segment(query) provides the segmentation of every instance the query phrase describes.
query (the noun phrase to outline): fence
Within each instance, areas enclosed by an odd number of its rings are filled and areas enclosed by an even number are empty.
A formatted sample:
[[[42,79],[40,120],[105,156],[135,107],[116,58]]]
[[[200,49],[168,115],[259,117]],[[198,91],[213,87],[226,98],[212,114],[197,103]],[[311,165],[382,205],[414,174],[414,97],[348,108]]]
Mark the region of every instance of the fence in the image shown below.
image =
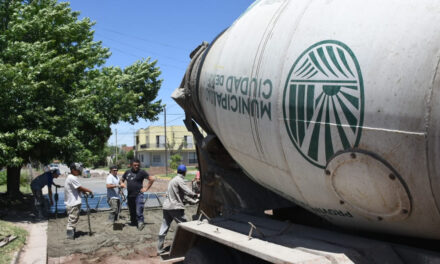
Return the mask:
[[[163,201],[165,197],[165,192],[148,192],[144,194],[145,203],[144,208],[148,209],[161,208]],[[91,210],[98,211],[105,211],[110,209],[110,208],[107,202],[107,194],[95,194],[93,198],[88,197],[88,203]],[[55,213],[55,208],[57,207],[57,213],[66,213],[66,208],[64,202],[64,193],[60,192],[59,197],[58,203],[56,206],[55,202],[54,205],[50,207],[49,212],[51,213]],[[82,198],[81,210],[85,212],[87,209],[86,205],[85,198]],[[122,203],[122,209],[127,209],[127,203]]]

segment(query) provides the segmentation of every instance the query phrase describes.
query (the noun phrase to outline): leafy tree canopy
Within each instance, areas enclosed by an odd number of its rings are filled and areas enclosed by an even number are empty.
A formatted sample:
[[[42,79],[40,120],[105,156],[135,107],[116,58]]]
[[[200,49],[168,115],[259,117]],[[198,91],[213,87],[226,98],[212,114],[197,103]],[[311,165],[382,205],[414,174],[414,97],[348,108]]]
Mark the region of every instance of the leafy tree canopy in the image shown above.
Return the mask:
[[[175,170],[176,168],[177,170],[178,165],[181,164],[182,158],[183,157],[179,154],[175,154],[170,157],[171,162],[170,163],[170,167]]]
[[[126,157],[128,161],[130,161],[134,159],[134,152],[133,150],[129,150],[126,154]]]
[[[55,0],[0,0],[0,92],[1,96],[0,113],[2,117],[0,124],[0,166],[17,167],[32,160],[37,160],[46,163],[55,158],[68,162],[72,161],[95,162],[111,134],[110,125],[122,121],[133,123],[141,119],[156,120],[158,113],[162,110],[161,101],[155,99],[161,84],[159,67],[149,58],[140,60],[125,68],[103,66],[110,55],[110,51],[102,46],[101,42],[93,40],[93,23],[88,18],[78,19],[79,13],[71,10],[68,3],[59,3]]]

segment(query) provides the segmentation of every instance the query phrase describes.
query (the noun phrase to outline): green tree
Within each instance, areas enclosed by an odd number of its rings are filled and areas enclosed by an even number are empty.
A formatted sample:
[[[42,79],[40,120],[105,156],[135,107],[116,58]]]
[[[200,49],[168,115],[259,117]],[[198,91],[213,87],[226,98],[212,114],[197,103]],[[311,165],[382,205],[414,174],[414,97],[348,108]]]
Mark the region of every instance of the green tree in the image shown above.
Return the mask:
[[[128,161],[130,161],[134,159],[134,152],[133,150],[129,150],[126,154],[126,157]]]
[[[97,158],[95,162],[93,162],[93,166],[96,167],[100,167],[109,165],[107,163],[107,157],[112,155],[111,154],[110,148],[107,144],[97,153],[96,154]]]
[[[21,166],[31,160],[37,160],[45,164],[55,158],[66,162],[81,161],[90,164],[97,162],[111,133],[110,125],[120,121],[137,122],[139,118],[153,120],[157,120],[157,115],[162,109],[160,100],[155,101],[161,82],[159,78],[160,72],[154,60],[142,59],[123,69],[116,67],[102,67],[110,55],[109,50],[93,39],[92,23],[88,18],[78,19],[79,12],[72,12],[68,3],[51,0],[0,0],[0,92],[2,99],[0,110],[2,117],[0,124],[0,167],[7,166],[7,183],[8,193],[13,196],[19,195],[19,178]]]
[[[170,157],[170,167],[175,170],[181,162],[182,160],[182,156],[179,154],[175,154]]]

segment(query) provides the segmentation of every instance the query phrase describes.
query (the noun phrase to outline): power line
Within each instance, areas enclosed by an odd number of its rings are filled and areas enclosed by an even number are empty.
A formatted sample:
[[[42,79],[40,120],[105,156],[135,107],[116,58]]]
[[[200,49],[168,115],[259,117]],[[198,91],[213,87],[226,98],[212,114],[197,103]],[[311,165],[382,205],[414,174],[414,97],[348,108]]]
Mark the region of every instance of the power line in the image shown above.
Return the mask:
[[[181,106],[179,104],[175,103],[174,103],[170,106],[167,105],[168,109],[170,109],[176,106]]]
[[[110,49],[115,50],[119,51],[119,52],[124,54],[127,55],[134,57],[138,59],[139,59],[140,56],[139,55],[135,55],[131,53],[129,53],[120,49],[113,47]]]
[[[140,132],[138,131],[144,128],[140,128],[134,131],[126,132],[118,132],[118,136],[122,136],[133,135],[134,132],[143,134],[146,132]],[[185,115],[183,114],[178,117],[174,119],[167,122],[166,124],[168,124],[181,118],[183,118],[181,117]],[[156,121],[155,123],[157,123]]]
[[[158,56],[181,63],[187,64],[190,62],[176,59],[173,57],[168,56],[164,55],[158,53],[153,51],[149,51],[139,47],[133,45],[129,43],[111,38],[108,37],[100,34],[98,33],[95,34],[102,37],[101,38],[107,39],[107,40],[115,42],[123,45],[126,46],[139,50],[143,52],[154,54],[157,56]]]
[[[131,56],[137,59],[138,59],[143,56],[141,56],[132,54],[133,53],[129,53],[123,50],[113,47],[112,46],[111,50],[116,50],[123,54]],[[159,62],[162,66],[165,66],[175,68],[181,70],[187,70],[180,67],[173,65],[163,63]]]
[[[176,118],[172,120],[167,122],[167,124],[182,118],[183,117],[179,117],[177,118]]]
[[[170,45],[166,43],[158,42],[157,42],[154,40],[143,38],[125,33],[113,30],[114,29],[109,29],[104,27],[100,27],[102,30],[125,36],[126,36],[140,40],[153,44],[175,49],[184,50],[186,51],[186,49],[182,48],[182,47]]]

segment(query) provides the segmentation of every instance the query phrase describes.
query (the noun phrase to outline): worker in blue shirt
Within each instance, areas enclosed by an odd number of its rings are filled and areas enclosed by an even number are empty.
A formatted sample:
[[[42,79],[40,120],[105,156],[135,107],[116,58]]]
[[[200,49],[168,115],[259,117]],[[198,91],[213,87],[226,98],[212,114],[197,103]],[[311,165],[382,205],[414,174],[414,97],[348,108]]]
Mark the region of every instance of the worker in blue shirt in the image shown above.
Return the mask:
[[[53,181],[54,178],[58,178],[61,172],[57,169],[53,169],[46,172],[38,176],[31,181],[31,189],[34,196],[35,214],[36,218],[42,219],[46,213],[44,210],[44,198],[42,193],[42,189],[47,185],[48,186],[48,190],[50,205],[53,206],[52,189],[52,185],[55,185],[56,187],[60,187],[60,185],[56,185]]]

